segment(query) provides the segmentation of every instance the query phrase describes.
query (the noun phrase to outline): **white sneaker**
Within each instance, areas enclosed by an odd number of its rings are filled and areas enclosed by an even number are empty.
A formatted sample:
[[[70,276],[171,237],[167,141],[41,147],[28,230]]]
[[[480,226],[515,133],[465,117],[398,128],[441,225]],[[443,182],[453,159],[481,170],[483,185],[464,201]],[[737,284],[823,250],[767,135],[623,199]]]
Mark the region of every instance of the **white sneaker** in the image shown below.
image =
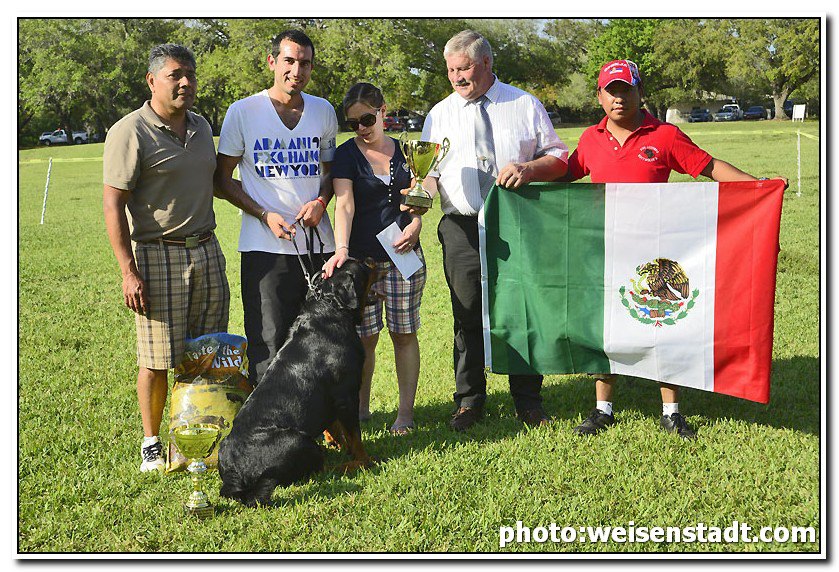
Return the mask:
[[[160,471],[164,471],[165,465],[162,455],[163,447],[162,443],[160,441],[142,448],[141,453],[143,460],[140,468],[140,472]]]

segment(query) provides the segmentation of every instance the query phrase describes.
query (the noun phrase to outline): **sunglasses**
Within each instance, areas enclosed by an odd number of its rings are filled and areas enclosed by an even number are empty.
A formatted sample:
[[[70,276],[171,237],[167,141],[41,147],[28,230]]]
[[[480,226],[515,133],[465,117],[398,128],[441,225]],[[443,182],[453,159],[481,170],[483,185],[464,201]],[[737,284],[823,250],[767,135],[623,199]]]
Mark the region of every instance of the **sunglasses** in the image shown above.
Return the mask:
[[[360,125],[365,127],[369,127],[375,124],[377,120],[377,115],[381,109],[377,109],[374,113],[369,113],[363,115],[357,119],[347,119],[346,122],[347,127],[351,130],[354,131],[358,129]]]

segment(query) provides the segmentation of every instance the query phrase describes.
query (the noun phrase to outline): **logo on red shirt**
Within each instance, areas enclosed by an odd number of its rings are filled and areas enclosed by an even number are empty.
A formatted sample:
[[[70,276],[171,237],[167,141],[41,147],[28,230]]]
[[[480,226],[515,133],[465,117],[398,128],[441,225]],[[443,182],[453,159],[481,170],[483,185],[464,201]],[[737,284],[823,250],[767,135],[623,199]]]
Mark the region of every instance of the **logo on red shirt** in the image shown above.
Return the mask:
[[[659,160],[659,151],[656,147],[652,146],[645,146],[640,148],[640,152],[637,157],[643,161],[651,163]]]

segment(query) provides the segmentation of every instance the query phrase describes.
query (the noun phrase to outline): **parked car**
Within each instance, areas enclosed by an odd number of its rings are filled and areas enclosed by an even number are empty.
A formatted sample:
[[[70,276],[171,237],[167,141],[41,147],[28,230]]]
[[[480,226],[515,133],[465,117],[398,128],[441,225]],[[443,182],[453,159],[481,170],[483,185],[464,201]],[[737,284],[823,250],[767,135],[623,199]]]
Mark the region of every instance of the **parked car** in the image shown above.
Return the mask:
[[[713,116],[708,109],[704,109],[694,108],[690,113],[688,118],[688,122],[692,123],[697,122],[708,122],[713,121]]]
[[[717,113],[714,114],[714,122],[729,121],[733,121],[737,119],[733,111],[720,109]]]
[[[406,123],[407,130],[414,131],[421,131],[423,127],[425,118],[419,115],[414,115],[407,118]]]
[[[399,117],[393,116],[387,116],[383,118],[384,131],[406,131],[407,127]]]
[[[734,121],[742,119],[742,113],[738,104],[725,104],[714,116],[714,121]]]
[[[67,133],[62,129],[51,132],[44,132],[39,138],[39,143],[48,146],[55,144],[66,144],[72,141],[73,143],[77,144],[88,143],[88,136],[86,132],[72,132],[72,136],[68,138]]]
[[[766,109],[762,106],[750,106],[743,114],[743,119],[746,120],[752,119],[759,120],[767,118],[767,113]]]
[[[561,118],[558,112],[548,112],[548,116],[551,122],[552,126],[557,127],[561,125]]]

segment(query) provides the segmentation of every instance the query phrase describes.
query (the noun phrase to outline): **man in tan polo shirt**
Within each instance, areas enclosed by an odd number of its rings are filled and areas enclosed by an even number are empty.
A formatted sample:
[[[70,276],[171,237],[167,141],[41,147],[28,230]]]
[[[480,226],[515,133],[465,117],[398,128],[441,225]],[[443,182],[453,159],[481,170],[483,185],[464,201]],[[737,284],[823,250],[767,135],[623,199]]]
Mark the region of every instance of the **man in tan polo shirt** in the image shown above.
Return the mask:
[[[135,313],[138,362],[137,392],[145,439],[141,448],[141,472],[163,469],[162,445],[158,436],[168,389],[167,372],[178,364],[184,352],[185,339],[228,329],[229,294],[224,257],[214,233],[213,180],[216,158],[211,128],[204,118],[189,111],[194,102],[197,87],[194,56],[187,48],[170,43],[152,48],[146,77],[152,99],[114,124],[105,140],[103,207],[108,236],[122,273],[122,287],[125,304]]]

